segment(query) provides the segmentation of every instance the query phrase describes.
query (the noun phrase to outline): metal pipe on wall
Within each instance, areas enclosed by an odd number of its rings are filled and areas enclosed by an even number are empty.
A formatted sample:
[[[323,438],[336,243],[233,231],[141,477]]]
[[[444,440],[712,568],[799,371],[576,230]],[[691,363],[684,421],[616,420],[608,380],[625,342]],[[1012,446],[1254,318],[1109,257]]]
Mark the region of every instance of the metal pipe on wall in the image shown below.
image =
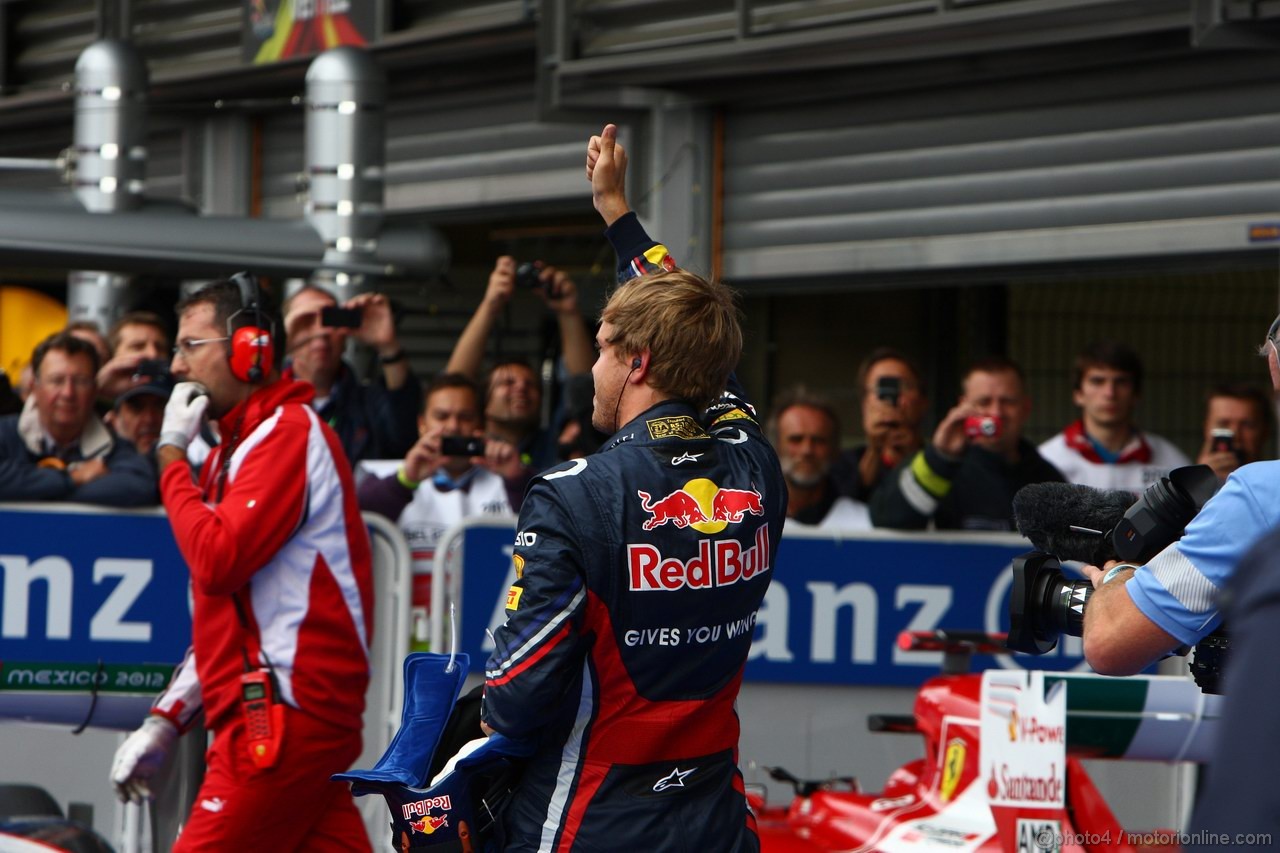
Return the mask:
[[[146,100],[148,73],[144,61],[132,45],[122,41],[101,40],[83,50],[74,68],[76,94],[71,177],[74,194],[88,212],[107,214],[138,209],[144,201],[146,160]],[[112,272],[76,270],[68,275],[68,316],[70,321],[93,320],[105,333],[137,296],[132,277]]]
[[[355,48],[343,47],[324,52],[312,61],[306,74],[305,137],[308,196],[304,216],[325,240],[325,262],[348,263],[370,262],[376,255],[383,218],[384,184],[386,79],[369,53]],[[335,293],[341,302],[369,288],[366,276],[318,270],[312,280]]]

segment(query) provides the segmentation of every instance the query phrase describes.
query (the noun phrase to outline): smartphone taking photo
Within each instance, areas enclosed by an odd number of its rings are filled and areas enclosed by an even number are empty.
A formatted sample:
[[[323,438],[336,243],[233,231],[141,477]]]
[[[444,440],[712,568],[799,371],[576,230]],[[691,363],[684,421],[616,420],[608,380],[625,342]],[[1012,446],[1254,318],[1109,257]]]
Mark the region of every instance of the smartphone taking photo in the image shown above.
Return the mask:
[[[1221,452],[1235,452],[1235,434],[1233,430],[1228,428],[1214,428],[1211,432],[1211,450],[1216,453]]]
[[[875,392],[876,398],[892,406],[897,406],[901,395],[902,387],[902,381],[900,377],[886,376],[877,379]]]
[[[485,455],[485,442],[483,438],[464,436],[442,436],[441,441],[441,454],[447,456],[476,457]]]

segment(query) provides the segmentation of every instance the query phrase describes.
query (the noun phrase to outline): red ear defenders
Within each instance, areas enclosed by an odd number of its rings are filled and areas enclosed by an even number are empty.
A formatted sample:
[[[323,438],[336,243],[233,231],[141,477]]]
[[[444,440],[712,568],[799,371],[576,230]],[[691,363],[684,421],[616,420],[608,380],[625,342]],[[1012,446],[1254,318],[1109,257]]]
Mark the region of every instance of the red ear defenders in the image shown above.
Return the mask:
[[[239,287],[241,306],[227,321],[227,334],[230,339],[229,364],[233,375],[242,382],[257,383],[264,379],[274,363],[274,338],[272,325],[262,312],[257,280],[251,273],[241,272],[231,276],[230,280]]]

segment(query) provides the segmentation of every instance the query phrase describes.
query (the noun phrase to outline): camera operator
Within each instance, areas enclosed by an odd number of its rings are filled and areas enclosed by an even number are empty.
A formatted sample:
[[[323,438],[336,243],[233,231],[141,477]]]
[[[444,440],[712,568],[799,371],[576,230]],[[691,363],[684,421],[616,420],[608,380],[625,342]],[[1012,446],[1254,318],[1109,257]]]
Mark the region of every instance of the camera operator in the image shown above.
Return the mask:
[[[1183,536],[1141,567],[1109,560],[1103,567],[1085,566],[1083,571],[1096,589],[1084,612],[1084,650],[1087,661],[1099,673],[1113,675],[1134,674],[1181,645],[1194,645],[1220,624],[1221,591],[1252,544],[1280,522],[1280,462],[1270,461],[1244,465],[1231,474],[1222,488],[1189,523]],[[1280,352],[1276,350],[1280,319],[1275,318],[1260,353],[1266,356],[1273,386],[1280,391]]]
[[[1275,666],[1275,649],[1280,637],[1280,531],[1272,531],[1251,549],[1228,582],[1223,598],[1227,601],[1225,613],[1232,635],[1231,655],[1225,683],[1219,733],[1188,832],[1193,835],[1259,833],[1254,849],[1274,849],[1273,839],[1280,838],[1280,791],[1273,781],[1276,766],[1280,761],[1280,740],[1275,733],[1275,705],[1280,692],[1280,667]],[[1186,852],[1208,851],[1213,844],[1186,844]]]
[[[994,357],[975,362],[963,376],[960,401],[940,422],[929,445],[898,466],[871,499],[871,516],[874,526],[923,530],[932,518],[936,529],[1013,530],[1012,496],[1025,484],[1063,480],[1057,469],[1043,459],[1021,433],[1032,408],[1021,369],[1010,359]]]

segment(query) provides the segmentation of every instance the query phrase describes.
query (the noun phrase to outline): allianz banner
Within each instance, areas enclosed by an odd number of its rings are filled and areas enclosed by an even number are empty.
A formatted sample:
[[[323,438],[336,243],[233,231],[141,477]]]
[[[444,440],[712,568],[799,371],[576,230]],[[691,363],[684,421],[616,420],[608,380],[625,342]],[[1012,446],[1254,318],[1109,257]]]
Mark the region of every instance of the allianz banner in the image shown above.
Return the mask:
[[[896,642],[899,632],[937,629],[1007,631],[1012,558],[1030,549],[1028,542],[1013,534],[889,534],[878,532],[857,538],[785,535],[781,542],[766,597],[754,624],[754,641],[744,678],[757,681],[881,685],[917,685],[939,672],[941,653],[902,652]],[[486,634],[504,621],[506,592],[516,577],[511,563],[514,529],[477,525],[464,531],[461,582],[461,650],[470,653],[473,670],[480,671],[493,646]],[[1044,657],[1015,656],[975,657],[973,669],[1004,667],[1056,670],[1084,667],[1080,639],[1064,637],[1058,648]]]
[[[152,664],[161,665],[165,676],[181,659],[192,638],[187,568],[178,551],[167,519],[160,511],[110,512],[87,508],[71,509],[2,507],[0,513],[0,665],[8,671],[16,663]],[[155,684],[138,685],[148,689],[164,686],[164,677]]]

